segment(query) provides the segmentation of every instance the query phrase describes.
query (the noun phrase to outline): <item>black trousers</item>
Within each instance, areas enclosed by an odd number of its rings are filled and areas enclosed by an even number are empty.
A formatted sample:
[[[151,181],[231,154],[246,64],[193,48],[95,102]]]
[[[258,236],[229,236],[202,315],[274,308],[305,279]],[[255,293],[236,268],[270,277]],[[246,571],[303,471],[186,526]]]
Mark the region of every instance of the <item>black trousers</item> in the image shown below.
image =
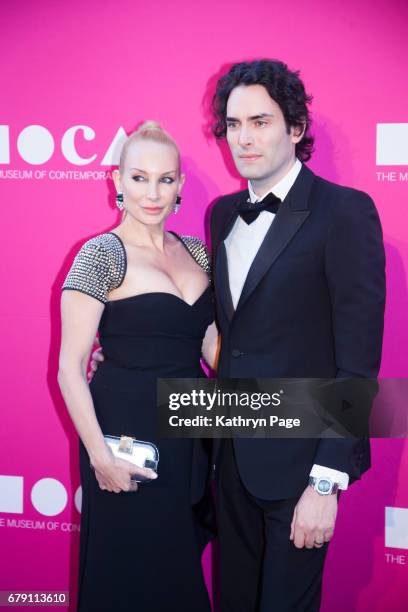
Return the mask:
[[[263,500],[253,497],[242,484],[236,466],[232,440],[222,441],[217,472],[217,507],[219,534],[220,591],[219,612],[317,612],[320,606],[323,566],[328,544],[321,548],[297,549],[289,538],[294,508],[299,498],[274,501]]]

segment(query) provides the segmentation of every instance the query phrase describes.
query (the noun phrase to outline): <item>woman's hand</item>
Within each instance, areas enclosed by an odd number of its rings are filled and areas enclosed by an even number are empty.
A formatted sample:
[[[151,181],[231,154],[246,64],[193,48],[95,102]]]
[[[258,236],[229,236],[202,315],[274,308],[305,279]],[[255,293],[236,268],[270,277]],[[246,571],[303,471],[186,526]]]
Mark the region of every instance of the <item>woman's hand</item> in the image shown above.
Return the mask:
[[[215,322],[207,328],[206,333],[203,340],[202,349],[202,353],[203,357],[207,364],[212,370],[216,371],[221,343],[221,337],[218,332]]]
[[[138,487],[136,482],[131,480],[132,475],[140,476],[143,479],[153,480],[157,478],[157,474],[152,470],[148,468],[141,468],[136,466],[125,460],[115,457],[110,451],[103,460],[100,460],[94,464],[95,475],[101,489],[117,493],[124,491],[135,491]]]
[[[99,347],[94,350],[91,356],[90,366],[90,370],[88,371],[87,378],[89,384],[98,368],[100,363],[104,362],[104,355],[98,338],[95,338],[94,346],[95,345]]]

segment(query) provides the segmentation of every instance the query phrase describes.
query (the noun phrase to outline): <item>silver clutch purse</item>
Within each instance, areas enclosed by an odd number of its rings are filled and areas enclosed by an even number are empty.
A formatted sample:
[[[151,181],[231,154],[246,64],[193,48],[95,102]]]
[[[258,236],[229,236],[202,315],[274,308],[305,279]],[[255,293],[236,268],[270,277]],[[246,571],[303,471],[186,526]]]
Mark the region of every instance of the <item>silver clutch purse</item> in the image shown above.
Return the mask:
[[[119,458],[128,461],[134,465],[143,468],[149,468],[157,473],[159,460],[159,451],[156,445],[150,442],[142,441],[136,439],[128,436],[115,436],[105,435],[104,438],[106,443],[109,447],[114,455]],[[150,479],[146,479],[134,474],[131,479],[136,482],[149,482]]]

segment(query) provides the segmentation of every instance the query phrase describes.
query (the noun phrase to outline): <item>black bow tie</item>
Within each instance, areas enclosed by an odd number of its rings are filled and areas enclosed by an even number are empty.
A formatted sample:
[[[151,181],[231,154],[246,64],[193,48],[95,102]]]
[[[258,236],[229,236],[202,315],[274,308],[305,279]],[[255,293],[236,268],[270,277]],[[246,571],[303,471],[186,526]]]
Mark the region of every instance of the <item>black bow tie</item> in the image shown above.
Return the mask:
[[[281,200],[276,196],[273,193],[269,193],[263,200],[252,203],[249,199],[241,202],[238,206],[238,210],[241,217],[247,224],[251,224],[259,216],[260,212],[265,210],[270,212],[276,214],[281,204]]]

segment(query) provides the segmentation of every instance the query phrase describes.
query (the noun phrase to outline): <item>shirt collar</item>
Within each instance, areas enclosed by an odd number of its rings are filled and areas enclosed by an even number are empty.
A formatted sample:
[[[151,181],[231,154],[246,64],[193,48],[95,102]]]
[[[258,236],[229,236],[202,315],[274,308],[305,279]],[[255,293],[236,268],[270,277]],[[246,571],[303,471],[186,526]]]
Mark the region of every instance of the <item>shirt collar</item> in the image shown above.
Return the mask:
[[[294,183],[302,167],[301,162],[296,157],[295,163],[284,177],[275,185],[260,198],[256,195],[252,188],[251,182],[248,180],[248,186],[249,196],[252,203],[258,201],[258,199],[262,199],[271,192],[283,201]]]

